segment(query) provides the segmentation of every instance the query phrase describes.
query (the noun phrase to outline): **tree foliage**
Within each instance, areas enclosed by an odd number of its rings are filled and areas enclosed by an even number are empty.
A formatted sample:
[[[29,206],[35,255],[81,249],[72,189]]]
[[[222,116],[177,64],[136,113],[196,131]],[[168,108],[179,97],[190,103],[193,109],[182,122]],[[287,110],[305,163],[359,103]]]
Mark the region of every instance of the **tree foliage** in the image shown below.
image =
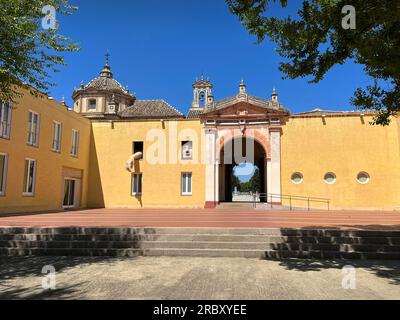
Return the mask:
[[[43,28],[42,22],[47,12],[43,13],[42,11],[45,6],[51,6],[56,10],[56,15],[69,15],[77,8],[72,6],[65,0],[0,0],[0,101],[13,101],[18,94],[17,87],[22,87],[29,88],[28,84],[41,91],[47,92],[48,88],[53,84],[48,80],[51,72],[58,72],[57,66],[64,65],[64,57],[57,53],[78,50],[77,44],[59,33],[59,27],[56,22],[55,28]]]
[[[236,186],[239,192],[251,192],[255,193],[257,192],[261,192],[261,178],[259,169],[256,167],[252,176],[249,181],[245,182],[241,182],[239,178],[233,174],[232,177],[232,189],[234,190]]]
[[[282,18],[268,16],[271,5],[275,4],[287,9],[287,0],[226,0],[231,12],[238,16],[241,22],[249,32],[257,37],[261,43],[267,36],[278,45],[277,52],[286,60],[279,66],[285,78],[293,78],[312,76],[310,82],[315,83],[321,81],[329,70],[336,64],[343,64],[348,58],[364,66],[365,73],[374,79],[374,84],[363,88],[358,88],[351,100],[352,104],[357,108],[376,112],[373,123],[384,125],[389,124],[391,116],[397,113],[400,109],[400,0],[303,0],[302,4],[296,17],[287,16]],[[352,5],[356,11],[356,29],[344,29],[341,22],[347,15],[341,11],[345,5]]]

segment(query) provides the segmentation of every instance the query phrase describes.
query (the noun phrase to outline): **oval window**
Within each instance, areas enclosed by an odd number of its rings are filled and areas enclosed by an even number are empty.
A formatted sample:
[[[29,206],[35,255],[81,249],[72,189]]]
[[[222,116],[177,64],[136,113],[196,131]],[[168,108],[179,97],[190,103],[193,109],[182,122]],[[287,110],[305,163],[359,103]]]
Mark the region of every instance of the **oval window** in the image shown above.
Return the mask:
[[[365,172],[360,172],[357,176],[357,181],[361,184],[367,184],[369,182],[370,178],[369,174]]]
[[[324,181],[328,184],[334,184],[336,181],[336,175],[334,173],[330,172],[328,173],[326,173],[324,177]]]
[[[301,173],[295,172],[297,173],[293,173],[291,177],[291,181],[295,184],[301,184],[303,181],[303,175]]]

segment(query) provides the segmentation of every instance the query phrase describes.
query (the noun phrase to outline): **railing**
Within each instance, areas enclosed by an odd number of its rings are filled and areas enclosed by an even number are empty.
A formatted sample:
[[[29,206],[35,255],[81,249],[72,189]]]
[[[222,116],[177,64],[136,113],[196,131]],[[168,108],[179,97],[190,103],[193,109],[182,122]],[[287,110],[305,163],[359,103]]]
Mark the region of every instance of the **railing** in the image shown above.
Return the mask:
[[[258,203],[257,199],[261,199],[259,200],[265,199],[268,204],[273,208],[274,203],[282,203],[282,200],[289,200],[289,204],[290,210],[293,210],[293,201],[305,201],[307,204],[307,208],[309,212],[311,208],[310,204],[315,203],[324,203],[327,205],[327,209],[329,212],[330,208],[330,199],[324,198],[299,196],[287,195],[278,194],[264,193],[257,194],[259,193],[253,195],[254,200],[253,205],[255,209],[257,203]]]

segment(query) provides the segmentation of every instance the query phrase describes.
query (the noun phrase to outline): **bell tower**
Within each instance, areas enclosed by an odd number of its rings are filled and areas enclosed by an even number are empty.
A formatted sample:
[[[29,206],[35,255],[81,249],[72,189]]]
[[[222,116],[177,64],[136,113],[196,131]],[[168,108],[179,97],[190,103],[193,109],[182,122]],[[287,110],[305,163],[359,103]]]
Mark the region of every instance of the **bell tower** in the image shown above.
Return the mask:
[[[196,81],[193,85],[193,98],[192,109],[199,108],[204,108],[206,104],[208,104],[210,100],[209,98],[213,98],[212,94],[212,90],[213,86],[209,79],[204,80],[204,76],[202,76],[200,80],[196,79]]]

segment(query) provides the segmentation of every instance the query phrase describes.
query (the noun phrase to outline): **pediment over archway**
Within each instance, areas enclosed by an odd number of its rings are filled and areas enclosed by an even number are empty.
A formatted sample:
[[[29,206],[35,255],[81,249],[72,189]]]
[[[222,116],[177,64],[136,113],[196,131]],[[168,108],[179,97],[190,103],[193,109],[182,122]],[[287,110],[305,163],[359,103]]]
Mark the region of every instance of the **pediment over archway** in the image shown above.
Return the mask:
[[[263,99],[248,95],[238,95],[233,97],[218,101],[208,106],[201,116],[201,118],[205,120],[214,119],[254,119],[287,117],[290,113],[282,107],[283,105],[273,101]]]

